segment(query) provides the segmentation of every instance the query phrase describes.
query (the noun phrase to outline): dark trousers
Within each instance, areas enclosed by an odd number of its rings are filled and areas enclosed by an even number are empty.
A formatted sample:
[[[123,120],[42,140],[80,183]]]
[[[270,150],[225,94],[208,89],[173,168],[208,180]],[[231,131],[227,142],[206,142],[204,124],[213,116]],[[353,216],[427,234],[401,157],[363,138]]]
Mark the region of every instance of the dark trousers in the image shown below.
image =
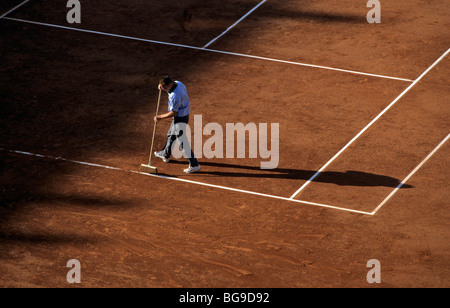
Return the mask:
[[[167,136],[167,140],[163,150],[162,150],[164,157],[168,158],[171,156],[173,147],[176,140],[181,149],[183,156],[188,159],[190,166],[195,167],[199,165],[198,161],[195,157],[194,153],[191,149],[189,142],[186,135],[186,127],[189,121],[189,115],[182,117],[174,117],[171,125],[168,131]]]

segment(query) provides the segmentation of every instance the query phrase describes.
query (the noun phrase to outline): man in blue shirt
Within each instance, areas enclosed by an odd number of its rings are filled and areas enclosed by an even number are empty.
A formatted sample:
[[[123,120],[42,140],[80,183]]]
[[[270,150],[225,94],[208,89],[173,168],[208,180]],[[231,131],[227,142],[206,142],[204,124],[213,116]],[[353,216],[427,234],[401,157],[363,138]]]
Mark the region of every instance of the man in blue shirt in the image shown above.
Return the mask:
[[[155,156],[162,159],[165,163],[169,161],[175,141],[176,139],[181,148],[184,157],[188,159],[189,163],[189,167],[183,171],[186,173],[192,173],[200,170],[200,166],[192,151],[186,135],[186,127],[189,120],[190,106],[190,102],[185,85],[179,81],[173,81],[169,76],[165,76],[159,81],[158,89],[168,93],[168,113],[155,116],[153,121],[157,122],[162,119],[173,118],[171,126],[167,134],[167,141],[162,151],[154,152]]]

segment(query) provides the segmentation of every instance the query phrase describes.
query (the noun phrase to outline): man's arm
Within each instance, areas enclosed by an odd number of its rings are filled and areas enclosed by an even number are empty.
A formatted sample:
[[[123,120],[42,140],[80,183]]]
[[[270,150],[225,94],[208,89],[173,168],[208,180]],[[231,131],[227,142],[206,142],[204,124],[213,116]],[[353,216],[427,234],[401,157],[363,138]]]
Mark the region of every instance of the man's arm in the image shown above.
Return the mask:
[[[158,115],[154,117],[154,121],[157,122],[162,119],[170,118],[175,117],[177,116],[177,112],[175,111],[171,111],[165,114],[159,115]]]

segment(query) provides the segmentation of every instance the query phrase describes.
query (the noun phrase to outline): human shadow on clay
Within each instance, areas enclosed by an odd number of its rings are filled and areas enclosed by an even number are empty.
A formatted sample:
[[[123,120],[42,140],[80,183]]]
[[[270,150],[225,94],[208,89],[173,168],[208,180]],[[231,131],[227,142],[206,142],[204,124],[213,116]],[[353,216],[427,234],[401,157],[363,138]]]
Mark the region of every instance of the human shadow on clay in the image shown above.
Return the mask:
[[[213,176],[228,177],[251,178],[285,179],[300,180],[308,180],[318,171],[312,170],[303,170],[282,168],[270,169],[263,169],[253,166],[245,166],[232,164],[212,162],[200,162],[202,169],[198,174],[201,174]],[[393,177],[359,171],[347,170],[346,172],[328,171],[321,172],[319,176],[314,179],[315,182],[330,183],[342,186],[383,187],[388,187],[395,188],[399,186],[401,182],[399,179]],[[223,168],[223,171],[217,171],[217,169],[209,172],[207,166],[215,167]],[[413,186],[408,184],[403,184],[400,188],[413,188]],[[171,161],[171,163],[186,163],[183,161]],[[234,171],[233,169],[245,170],[249,172]]]

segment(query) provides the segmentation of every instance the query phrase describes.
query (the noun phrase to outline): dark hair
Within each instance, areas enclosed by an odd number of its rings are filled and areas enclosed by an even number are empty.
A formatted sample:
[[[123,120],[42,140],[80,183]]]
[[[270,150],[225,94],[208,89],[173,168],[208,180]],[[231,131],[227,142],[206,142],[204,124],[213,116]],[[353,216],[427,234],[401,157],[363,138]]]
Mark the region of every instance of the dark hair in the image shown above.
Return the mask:
[[[164,76],[163,75],[159,82],[161,84],[166,85],[164,86],[171,84],[173,82],[171,78],[167,75]]]

